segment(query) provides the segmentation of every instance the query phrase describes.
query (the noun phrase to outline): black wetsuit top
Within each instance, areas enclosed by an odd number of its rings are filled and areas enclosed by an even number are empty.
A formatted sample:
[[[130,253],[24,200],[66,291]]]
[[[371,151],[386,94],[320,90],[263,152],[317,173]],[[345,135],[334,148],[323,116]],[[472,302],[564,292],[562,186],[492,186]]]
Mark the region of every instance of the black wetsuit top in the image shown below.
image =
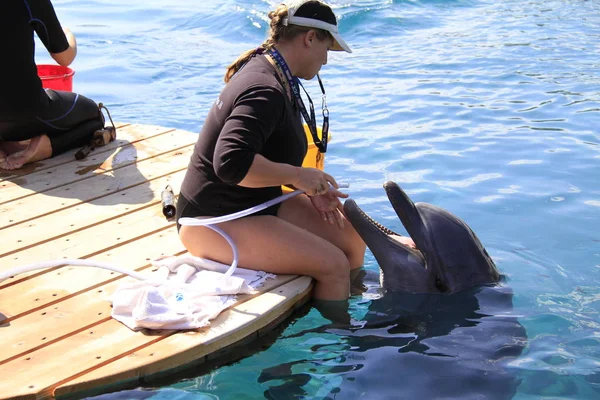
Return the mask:
[[[280,186],[257,188],[248,188],[237,185],[246,175],[253,161],[255,154],[259,154],[274,162],[301,166],[308,147],[306,136],[302,125],[301,116],[290,100],[278,76],[274,66],[261,54],[252,58],[242,69],[238,71],[222,91],[211,108],[194,149],[180,192],[193,204],[200,215],[211,216],[221,216],[257,205],[281,195],[282,191]]]
[[[42,85],[38,76],[34,56],[35,44],[33,35],[35,31],[44,45],[50,53],[59,53],[69,49],[69,44],[58,20],[50,0],[0,0],[0,52],[6,56],[6,60],[2,61],[0,67],[2,83],[0,91],[0,121],[10,121],[19,120],[37,115],[49,100],[42,89]]]

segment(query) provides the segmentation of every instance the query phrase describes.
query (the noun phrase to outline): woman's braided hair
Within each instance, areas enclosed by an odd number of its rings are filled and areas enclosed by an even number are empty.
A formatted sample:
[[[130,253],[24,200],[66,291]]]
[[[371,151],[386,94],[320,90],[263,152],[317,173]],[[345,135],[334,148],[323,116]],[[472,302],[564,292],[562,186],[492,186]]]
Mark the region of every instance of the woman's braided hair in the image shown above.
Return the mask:
[[[283,25],[283,19],[288,16],[288,9],[285,4],[281,4],[274,10],[269,12],[268,16],[270,20],[270,24],[269,35],[265,42],[255,49],[251,49],[243,53],[231,64],[227,68],[224,78],[226,84],[250,58],[257,54],[261,54],[271,49],[279,42],[292,39],[298,35],[306,33],[311,29],[315,31],[318,39],[322,41],[332,37],[330,33],[324,30],[293,25]]]

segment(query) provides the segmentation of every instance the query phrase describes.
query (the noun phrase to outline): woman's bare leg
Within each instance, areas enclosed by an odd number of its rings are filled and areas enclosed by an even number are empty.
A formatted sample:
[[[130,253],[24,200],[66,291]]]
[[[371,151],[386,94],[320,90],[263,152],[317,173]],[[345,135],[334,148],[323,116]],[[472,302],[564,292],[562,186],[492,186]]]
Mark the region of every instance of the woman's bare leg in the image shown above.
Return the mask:
[[[347,256],[338,247],[316,235],[281,218],[272,216],[250,216],[245,218],[218,224],[231,237],[239,250],[239,263],[241,267],[257,270],[262,270],[278,274],[301,274],[313,277],[316,281],[313,297],[322,300],[343,300],[349,298],[349,264]],[[180,233],[181,241],[191,254],[227,264],[232,263],[232,252],[230,246],[219,234],[205,227],[181,226]]]
[[[20,168],[25,164],[34,162],[49,158],[52,156],[52,148],[50,140],[47,135],[43,135],[32,138],[28,145],[25,149],[7,155],[4,161],[0,163],[0,169],[12,170]]]
[[[348,220],[344,220],[344,228],[340,229],[336,224],[330,224],[324,221],[319,213],[313,206],[307,195],[299,195],[281,204],[278,214],[279,217],[326,240],[343,251],[347,258],[351,269],[355,269],[359,268],[363,265],[366,247],[365,243],[352,226]]]

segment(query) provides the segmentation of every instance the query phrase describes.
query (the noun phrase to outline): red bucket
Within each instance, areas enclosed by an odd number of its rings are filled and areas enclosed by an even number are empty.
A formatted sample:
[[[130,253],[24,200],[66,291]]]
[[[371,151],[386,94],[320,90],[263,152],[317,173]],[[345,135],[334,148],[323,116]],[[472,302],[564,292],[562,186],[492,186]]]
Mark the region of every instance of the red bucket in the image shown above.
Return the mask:
[[[41,80],[43,88],[66,91],[72,91],[73,77],[75,71],[71,68],[58,65],[37,65],[38,75]]]

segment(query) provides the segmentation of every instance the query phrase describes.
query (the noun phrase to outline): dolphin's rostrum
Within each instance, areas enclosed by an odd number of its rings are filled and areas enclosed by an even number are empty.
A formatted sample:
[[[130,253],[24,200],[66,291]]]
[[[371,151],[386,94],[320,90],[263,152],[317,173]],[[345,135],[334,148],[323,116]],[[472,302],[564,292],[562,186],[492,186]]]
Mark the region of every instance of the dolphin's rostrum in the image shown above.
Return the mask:
[[[376,258],[381,269],[383,289],[411,293],[455,293],[474,286],[497,284],[501,276],[493,261],[475,234],[465,222],[448,211],[427,203],[413,203],[403,190],[394,182],[385,182],[384,188],[395,211],[409,235],[416,244],[417,249],[409,248],[397,240],[398,234],[384,227],[365,214],[353,200],[347,200],[344,205],[344,212]]]

